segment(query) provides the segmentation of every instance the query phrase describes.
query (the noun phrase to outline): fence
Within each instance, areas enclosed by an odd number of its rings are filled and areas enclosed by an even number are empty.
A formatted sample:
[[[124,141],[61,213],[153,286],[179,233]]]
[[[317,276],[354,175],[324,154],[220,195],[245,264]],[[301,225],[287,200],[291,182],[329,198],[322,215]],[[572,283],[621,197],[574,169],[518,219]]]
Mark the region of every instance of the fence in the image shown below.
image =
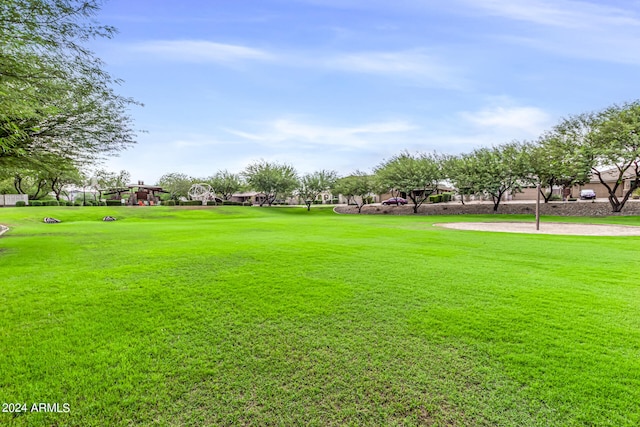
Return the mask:
[[[15,206],[17,201],[24,201],[26,205],[27,203],[28,205],[28,195],[24,194],[10,194],[6,195],[0,195],[0,206]]]

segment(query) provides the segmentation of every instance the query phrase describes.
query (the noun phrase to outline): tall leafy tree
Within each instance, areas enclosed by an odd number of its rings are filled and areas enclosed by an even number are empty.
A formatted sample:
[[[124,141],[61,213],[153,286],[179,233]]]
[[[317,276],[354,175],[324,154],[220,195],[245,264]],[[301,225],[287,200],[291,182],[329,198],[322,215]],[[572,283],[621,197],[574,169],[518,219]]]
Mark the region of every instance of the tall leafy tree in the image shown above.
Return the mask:
[[[243,183],[240,175],[232,173],[226,170],[222,170],[217,172],[215,175],[205,180],[214,190],[216,194],[220,196],[225,200],[229,200],[233,194],[239,191],[242,187]]]
[[[579,145],[582,156],[590,162],[591,172],[608,191],[608,198],[613,212],[620,212],[632,194],[640,185],[640,100],[631,103],[611,106],[597,113],[586,113],[563,120],[556,128],[563,136],[574,143]],[[619,198],[618,193],[625,180],[629,181],[629,185]],[[613,181],[606,175],[613,174]]]
[[[560,187],[564,190],[588,181],[591,167],[591,160],[585,156],[577,143],[555,129],[546,133],[534,144],[528,145],[531,171],[530,183],[541,185],[540,191],[545,203],[549,202],[554,187]]]
[[[187,198],[189,190],[194,182],[194,178],[182,173],[167,173],[159,178],[157,185],[161,187],[168,192],[168,199],[177,201],[181,198]]]
[[[112,36],[115,31],[112,27],[101,25],[93,20],[100,6],[100,0],[1,0],[0,5],[0,165],[6,165],[9,159],[19,157],[50,159],[49,154],[79,162],[88,161],[116,152],[134,143],[134,132],[127,108],[136,102],[114,93],[113,86],[120,83],[103,69],[103,63],[83,44],[90,39]]]
[[[260,203],[260,207],[267,203],[270,207],[276,199],[286,197],[292,193],[298,185],[298,177],[295,169],[289,165],[261,160],[248,165],[242,173],[249,187],[265,196]]]
[[[441,167],[442,161],[434,154],[412,154],[404,152],[384,162],[375,169],[375,174],[377,178],[386,188],[395,189],[400,191],[406,193],[408,198],[413,202],[413,209],[414,213],[418,213],[418,208],[427,200],[430,195],[436,192],[439,181],[443,179],[444,175]]]
[[[334,171],[321,170],[305,175],[300,179],[298,187],[296,191],[297,195],[303,200],[307,207],[308,212],[309,211],[313,200],[315,200],[322,192],[330,190],[334,185],[337,179],[337,173]]]
[[[358,213],[361,213],[362,207],[366,204],[368,196],[374,191],[376,183],[373,176],[362,171],[357,170],[352,175],[338,179],[334,186],[334,191],[347,197],[348,201],[355,203],[358,209]]]
[[[492,210],[497,211],[500,203],[506,194],[518,191],[531,174],[528,154],[524,145],[518,141],[489,148],[480,148],[461,156],[458,162],[458,170],[454,172],[459,175],[453,180],[468,187],[470,192],[483,194],[491,198],[494,205]]]

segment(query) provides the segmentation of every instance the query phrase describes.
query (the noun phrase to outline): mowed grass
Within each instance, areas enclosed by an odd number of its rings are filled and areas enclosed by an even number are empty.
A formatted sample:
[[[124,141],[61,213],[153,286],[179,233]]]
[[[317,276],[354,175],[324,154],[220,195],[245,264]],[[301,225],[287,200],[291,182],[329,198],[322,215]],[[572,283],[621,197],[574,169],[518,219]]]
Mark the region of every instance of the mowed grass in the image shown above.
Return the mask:
[[[174,425],[339,425],[634,426],[640,424],[640,288],[638,281],[640,237],[582,237],[473,232],[434,228],[432,223],[463,220],[533,220],[514,216],[417,217],[336,215],[329,209],[231,207],[200,209],[170,208],[68,208],[36,207],[0,209],[0,222],[12,228],[0,240],[0,403],[69,403],[70,413],[0,413],[0,425],[67,426]],[[640,218],[581,219],[585,221],[640,225]],[[42,224],[44,215],[60,218],[61,224]],[[102,223],[103,215],[117,216],[118,222]]]

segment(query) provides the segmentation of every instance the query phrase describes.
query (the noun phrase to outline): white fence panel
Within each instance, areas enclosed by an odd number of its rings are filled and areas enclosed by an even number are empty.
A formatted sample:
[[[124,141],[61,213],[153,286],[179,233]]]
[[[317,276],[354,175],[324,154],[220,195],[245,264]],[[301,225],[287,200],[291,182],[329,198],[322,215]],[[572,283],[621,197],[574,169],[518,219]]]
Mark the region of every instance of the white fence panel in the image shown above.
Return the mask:
[[[24,201],[27,205],[28,203],[28,195],[24,194],[10,194],[6,195],[0,195],[0,206],[15,206],[17,201]]]

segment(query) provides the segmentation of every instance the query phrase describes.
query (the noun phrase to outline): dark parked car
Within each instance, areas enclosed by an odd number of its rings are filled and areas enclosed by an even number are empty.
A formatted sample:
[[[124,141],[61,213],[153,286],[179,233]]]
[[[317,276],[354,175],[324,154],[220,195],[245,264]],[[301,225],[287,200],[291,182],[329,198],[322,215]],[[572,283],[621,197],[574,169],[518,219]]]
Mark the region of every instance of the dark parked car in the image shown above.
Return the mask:
[[[408,203],[406,199],[399,197],[393,197],[382,202],[382,205],[404,205]]]
[[[580,199],[584,200],[589,199],[596,199],[596,194],[594,190],[590,189],[585,189],[580,191]]]

